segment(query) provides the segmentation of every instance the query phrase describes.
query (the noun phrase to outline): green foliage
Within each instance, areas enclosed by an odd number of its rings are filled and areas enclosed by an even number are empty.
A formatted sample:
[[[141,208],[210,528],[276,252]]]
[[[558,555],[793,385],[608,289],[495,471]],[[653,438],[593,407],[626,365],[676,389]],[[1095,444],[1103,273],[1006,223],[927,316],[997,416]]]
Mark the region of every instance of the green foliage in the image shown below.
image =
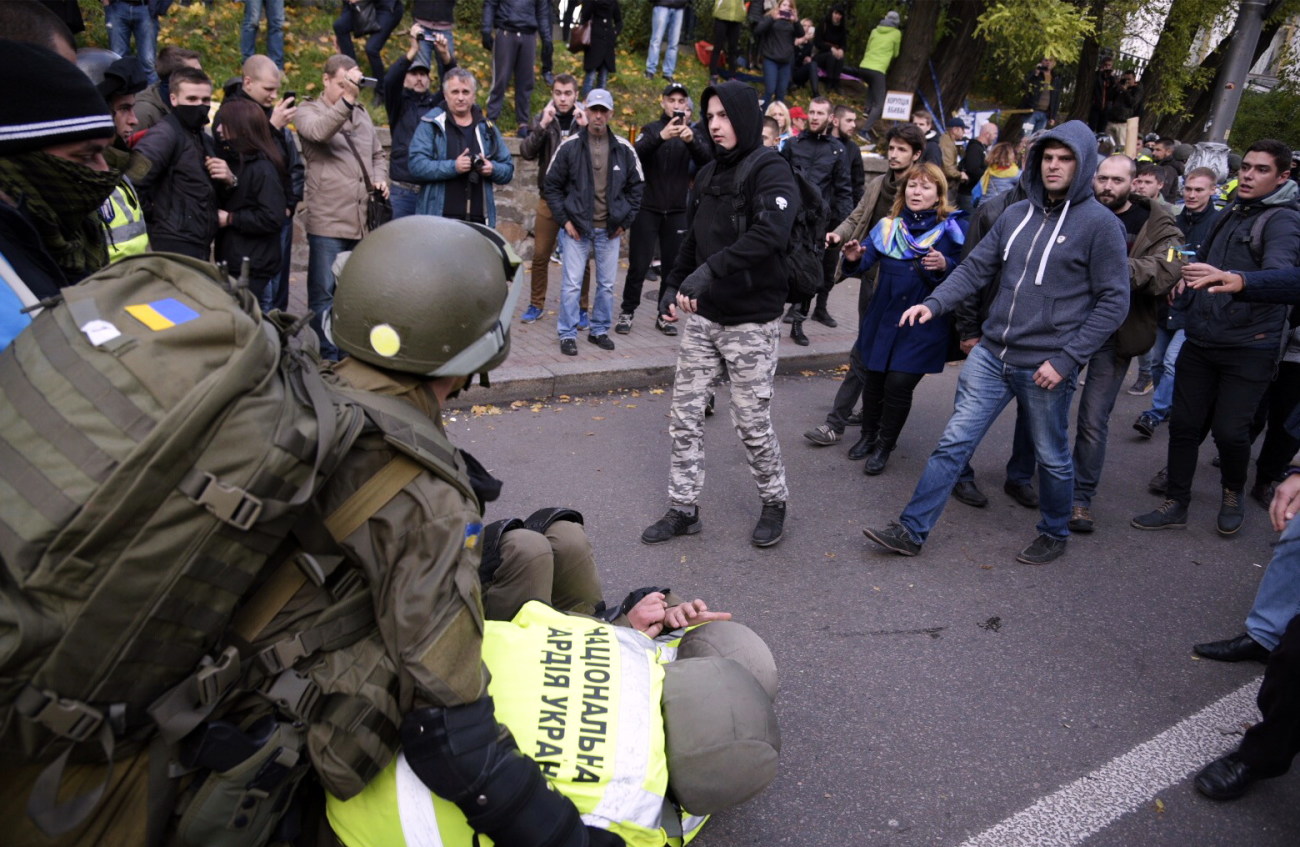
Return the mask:
[[[1273,138],[1282,140],[1295,149],[1300,149],[1300,129],[1297,125],[1296,116],[1300,114],[1300,84],[1282,85],[1268,93],[1245,91],[1231,130],[1229,140],[1233,148],[1239,151],[1260,138]]]
[[[981,17],[976,34],[988,39],[990,52],[999,59],[1002,65],[1021,75],[1046,55],[1055,57],[1061,65],[1069,65],[1078,59],[1082,40],[1095,33],[1095,24],[1083,9],[1066,0],[995,0]]]
[[[1154,87],[1149,84],[1144,89],[1147,110],[1157,116],[1173,115],[1184,118],[1191,117],[1187,107],[1188,91],[1202,89],[1212,82],[1213,73],[1189,61],[1194,40],[1201,29],[1224,24],[1237,5],[1229,0],[1173,0],[1158,44],[1143,81],[1158,80],[1159,84]]]

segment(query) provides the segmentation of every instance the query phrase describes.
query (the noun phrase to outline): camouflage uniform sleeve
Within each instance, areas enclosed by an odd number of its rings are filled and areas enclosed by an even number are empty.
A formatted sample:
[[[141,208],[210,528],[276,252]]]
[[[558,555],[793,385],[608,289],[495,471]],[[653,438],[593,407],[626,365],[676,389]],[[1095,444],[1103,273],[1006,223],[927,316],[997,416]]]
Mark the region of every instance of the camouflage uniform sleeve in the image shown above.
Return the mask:
[[[413,707],[458,705],[474,701],[484,695],[488,676],[481,658],[483,615],[478,574],[482,525],[477,505],[435,475],[425,471],[343,543],[355,560],[361,562],[373,594],[376,617],[384,643],[402,672],[402,703],[413,702]]]

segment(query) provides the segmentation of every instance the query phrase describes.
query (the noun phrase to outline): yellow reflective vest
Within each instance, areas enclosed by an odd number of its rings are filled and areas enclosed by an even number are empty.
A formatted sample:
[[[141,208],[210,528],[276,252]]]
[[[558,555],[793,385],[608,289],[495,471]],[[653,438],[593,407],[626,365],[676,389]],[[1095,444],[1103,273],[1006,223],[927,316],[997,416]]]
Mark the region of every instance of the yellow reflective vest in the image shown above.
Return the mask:
[[[560,612],[536,601],[527,603],[511,622],[486,621],[482,655],[493,677],[489,686],[498,720],[510,729],[521,751],[534,760],[550,783],[575,804],[585,824],[614,832],[630,847],[658,847],[687,844],[708,818],[693,816],[665,801],[668,779],[661,701],[664,674],[662,664],[675,658],[675,647],[656,643],[635,630]],[[330,795],[326,813],[335,833],[346,847],[471,847],[474,833],[457,806],[430,793],[400,753],[361,793],[346,802]]]
[[[108,250],[110,263],[126,256],[147,252],[150,248],[143,212],[136,191],[124,176],[101,208],[101,217],[105,220],[108,231]]]

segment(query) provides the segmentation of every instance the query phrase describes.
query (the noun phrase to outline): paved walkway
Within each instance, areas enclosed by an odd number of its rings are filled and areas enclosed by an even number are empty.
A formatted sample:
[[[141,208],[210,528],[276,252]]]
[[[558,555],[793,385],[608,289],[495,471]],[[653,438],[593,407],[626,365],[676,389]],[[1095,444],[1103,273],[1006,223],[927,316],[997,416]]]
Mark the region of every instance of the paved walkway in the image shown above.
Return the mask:
[[[586,341],[586,332],[578,333],[578,357],[560,354],[556,329],[560,283],[560,265],[551,262],[545,316],[533,324],[522,324],[518,318],[527,307],[531,271],[526,267],[523,289],[511,328],[511,353],[502,367],[492,372],[491,389],[474,388],[473,400],[476,404],[538,399],[561,395],[599,392],[619,388],[635,388],[671,382],[676,360],[677,338],[663,335],[654,327],[655,302],[643,298],[630,335],[609,334],[616,344],[615,351],[604,351]],[[780,373],[833,368],[847,363],[847,354],[856,336],[856,310],[858,281],[852,278],[835,287],[828,308],[840,325],[832,329],[810,320],[803,327],[812,344],[800,348],[789,336],[789,324],[785,325],[780,348]],[[305,311],[305,272],[300,269],[291,275],[291,309]],[[627,263],[621,260],[619,277],[615,286],[615,319]],[[645,282],[646,291],[657,293],[658,282]]]

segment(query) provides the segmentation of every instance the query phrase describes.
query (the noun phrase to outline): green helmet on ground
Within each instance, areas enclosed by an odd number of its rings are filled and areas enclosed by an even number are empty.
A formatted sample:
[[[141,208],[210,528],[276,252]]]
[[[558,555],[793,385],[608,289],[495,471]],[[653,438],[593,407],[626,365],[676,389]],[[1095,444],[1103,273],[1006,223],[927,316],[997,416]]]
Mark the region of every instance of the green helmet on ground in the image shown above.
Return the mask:
[[[714,621],[688,630],[681,639],[677,654],[678,659],[716,656],[736,661],[748,670],[760,684],[770,699],[775,700],[779,689],[777,667],[771,651],[762,639],[744,624],[733,621]]]
[[[744,802],[761,792],[775,778],[781,743],[777,720],[770,697],[755,677],[738,662],[718,656],[674,660],[664,666],[665,675],[662,698],[670,788],[680,805],[693,815],[711,814]]]
[[[378,367],[430,377],[465,376],[487,372],[504,361],[509,350],[509,324],[522,283],[521,260],[499,234],[487,227],[433,216],[413,215],[389,222],[369,233],[352,252],[339,272],[332,310],[324,322],[327,333],[340,349],[362,361]]]

